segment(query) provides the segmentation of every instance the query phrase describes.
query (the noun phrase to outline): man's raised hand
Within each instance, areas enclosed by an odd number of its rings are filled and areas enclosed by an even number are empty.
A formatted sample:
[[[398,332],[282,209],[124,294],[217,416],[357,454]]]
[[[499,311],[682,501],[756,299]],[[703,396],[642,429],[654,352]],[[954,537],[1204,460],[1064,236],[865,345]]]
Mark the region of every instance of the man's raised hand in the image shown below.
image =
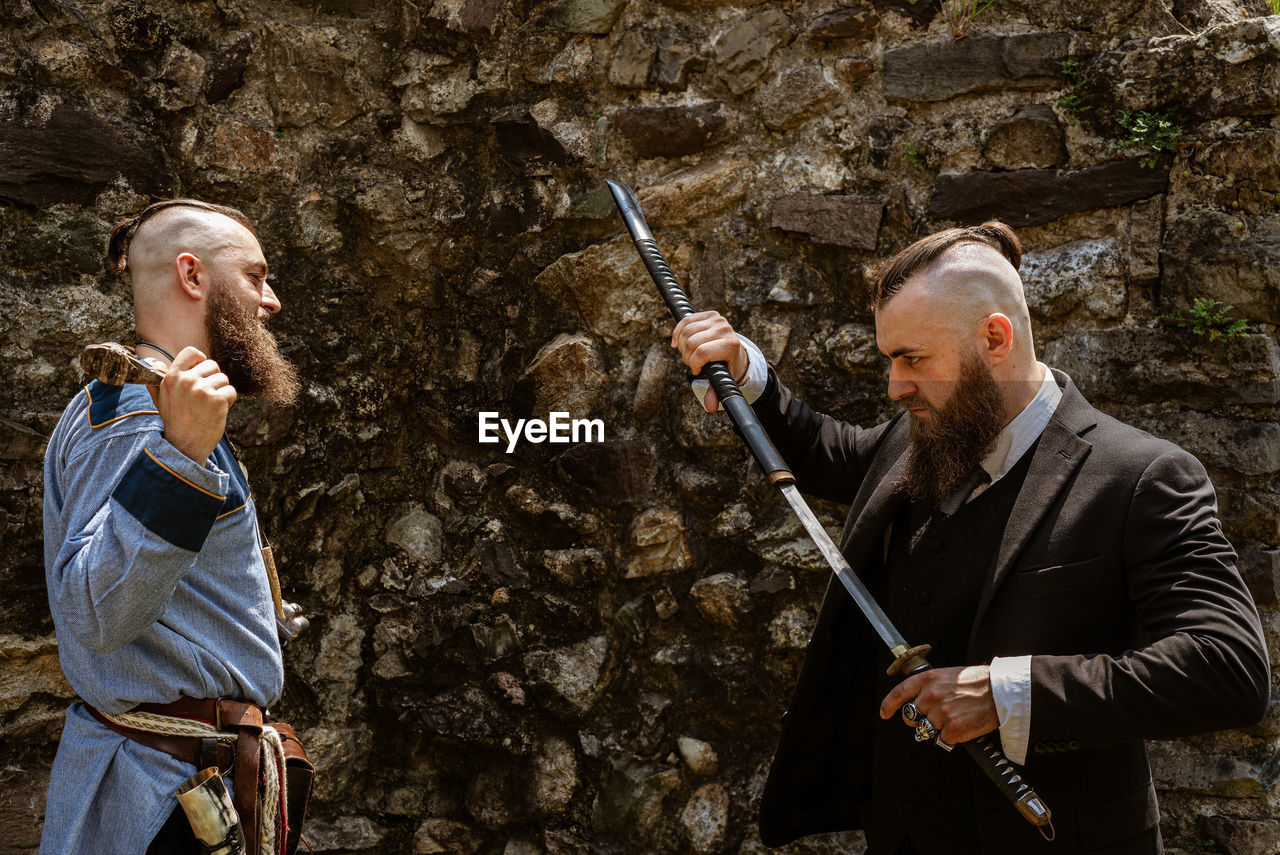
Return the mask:
[[[706,311],[688,315],[676,325],[672,333],[671,346],[679,350],[683,360],[693,374],[698,374],[707,363],[719,361],[726,362],[735,381],[740,383],[745,379],[749,364],[748,352],[727,320],[716,311]],[[709,412],[716,412],[720,403],[713,388],[708,390],[704,398],[704,407]]]
[[[237,392],[217,364],[195,347],[186,347],[176,355],[160,385],[148,387],[163,422],[165,439],[182,453],[203,466],[224,434],[229,410],[236,400]]]

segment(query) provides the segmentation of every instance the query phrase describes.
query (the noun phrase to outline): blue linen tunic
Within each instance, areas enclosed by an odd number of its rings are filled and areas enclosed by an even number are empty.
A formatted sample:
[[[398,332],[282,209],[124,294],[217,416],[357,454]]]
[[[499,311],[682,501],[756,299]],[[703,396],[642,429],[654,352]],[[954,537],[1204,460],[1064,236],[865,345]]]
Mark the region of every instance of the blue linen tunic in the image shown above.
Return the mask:
[[[258,546],[256,514],[242,470],[225,438],[203,468],[162,438],[163,424],[144,386],[113,386],[94,381],[71,401],[50,439],[45,460],[44,534],[47,586],[63,672],[82,700],[106,712],[119,714],[143,702],[168,703],[182,696],[197,698],[231,697],[269,707],[279,699],[284,674],[269,585]],[[79,701],[69,708],[53,768],[40,855],[141,855],[176,805],[174,791],[196,768],[124,737],[96,721]]]

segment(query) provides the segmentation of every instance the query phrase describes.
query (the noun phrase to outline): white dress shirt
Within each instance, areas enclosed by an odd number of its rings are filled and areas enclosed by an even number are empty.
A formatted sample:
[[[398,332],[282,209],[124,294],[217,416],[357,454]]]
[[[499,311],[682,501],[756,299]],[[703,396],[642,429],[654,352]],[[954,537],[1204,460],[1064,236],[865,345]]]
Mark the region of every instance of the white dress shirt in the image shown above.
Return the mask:
[[[1031,696],[1030,675],[1031,655],[1009,657],[994,657],[990,665],[990,683],[999,721],[1002,747],[1009,760],[1020,765],[1025,763],[1030,732]],[[994,450],[980,462],[991,482],[977,486],[965,501],[971,501],[1008,473],[1042,434],[1063,395],[1052,374],[1042,362],[1037,364],[1043,375],[1041,386],[1031,401],[999,434]],[[748,370],[739,387],[748,403],[753,403],[764,393],[768,378],[768,365],[763,353],[755,343],[739,333],[739,338],[748,353]],[[703,403],[709,382],[697,379],[692,386],[699,403]]]

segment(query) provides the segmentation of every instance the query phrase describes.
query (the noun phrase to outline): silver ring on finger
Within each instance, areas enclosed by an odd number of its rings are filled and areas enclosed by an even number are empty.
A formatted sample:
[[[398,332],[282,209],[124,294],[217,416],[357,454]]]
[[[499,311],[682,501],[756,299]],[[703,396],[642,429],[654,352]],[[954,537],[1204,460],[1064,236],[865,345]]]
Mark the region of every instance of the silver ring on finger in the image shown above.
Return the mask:
[[[949,752],[953,750],[954,746],[944,741],[939,734],[934,741],[937,746],[945,751]]]
[[[920,742],[926,742],[935,739],[939,734],[927,718],[922,718],[917,725],[914,736],[915,741]]]

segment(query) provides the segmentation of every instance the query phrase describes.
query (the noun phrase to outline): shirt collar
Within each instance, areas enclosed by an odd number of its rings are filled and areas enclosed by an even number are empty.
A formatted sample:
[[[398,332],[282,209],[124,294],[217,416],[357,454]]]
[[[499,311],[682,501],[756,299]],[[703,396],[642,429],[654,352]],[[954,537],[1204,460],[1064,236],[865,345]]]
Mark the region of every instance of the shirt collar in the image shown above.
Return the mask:
[[[1036,394],[1026,406],[1002,431],[997,438],[995,448],[981,462],[981,466],[989,475],[993,484],[1015,466],[1044,430],[1062,398],[1062,393],[1050,369],[1042,363],[1036,363],[1044,374],[1044,378]]]

